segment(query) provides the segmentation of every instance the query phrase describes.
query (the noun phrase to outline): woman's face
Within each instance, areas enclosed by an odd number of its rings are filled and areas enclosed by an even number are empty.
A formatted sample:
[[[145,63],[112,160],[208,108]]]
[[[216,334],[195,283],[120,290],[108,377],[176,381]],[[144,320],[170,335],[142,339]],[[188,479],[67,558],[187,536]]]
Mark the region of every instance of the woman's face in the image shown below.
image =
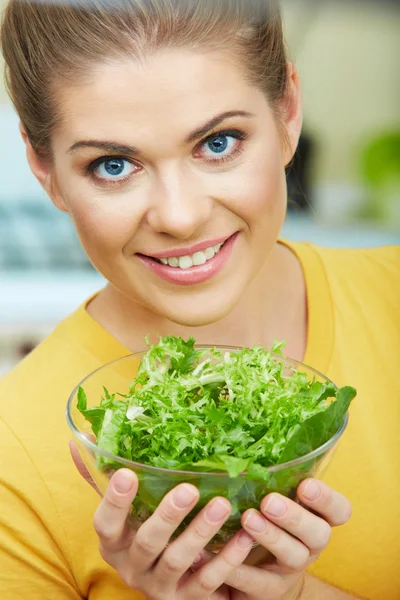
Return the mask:
[[[204,325],[220,319],[232,310],[264,263],[277,240],[286,210],[286,188],[284,168],[292,154],[283,148],[273,113],[261,91],[249,86],[240,67],[220,53],[196,53],[181,50],[158,53],[143,64],[130,59],[102,64],[94,71],[88,83],[61,90],[62,124],[54,134],[53,147],[55,161],[51,176],[53,199],[59,207],[69,212],[87,255],[95,266],[120,293],[177,323],[189,326]]]

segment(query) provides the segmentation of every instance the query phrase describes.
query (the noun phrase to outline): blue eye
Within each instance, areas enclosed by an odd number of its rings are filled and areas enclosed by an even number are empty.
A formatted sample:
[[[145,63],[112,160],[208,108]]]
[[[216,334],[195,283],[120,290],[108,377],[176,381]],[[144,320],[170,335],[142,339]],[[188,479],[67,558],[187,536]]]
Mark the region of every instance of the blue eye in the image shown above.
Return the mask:
[[[116,179],[122,179],[130,174],[136,167],[129,161],[123,158],[114,158],[110,157],[112,158],[103,159],[95,165],[93,169],[93,173],[100,179],[109,179],[107,180]]]
[[[197,155],[209,162],[222,162],[232,158],[241,151],[242,143],[247,137],[245,133],[238,130],[225,130],[212,135],[202,143]]]
[[[207,143],[208,148],[213,152],[218,153],[218,154],[222,153],[227,149],[229,144],[228,139],[229,136],[221,135],[217,137],[209,140]]]
[[[210,157],[217,155],[222,155],[229,154],[235,145],[237,141],[233,136],[222,134],[218,134],[218,135],[207,140],[204,145],[204,150],[206,153],[205,158]]]

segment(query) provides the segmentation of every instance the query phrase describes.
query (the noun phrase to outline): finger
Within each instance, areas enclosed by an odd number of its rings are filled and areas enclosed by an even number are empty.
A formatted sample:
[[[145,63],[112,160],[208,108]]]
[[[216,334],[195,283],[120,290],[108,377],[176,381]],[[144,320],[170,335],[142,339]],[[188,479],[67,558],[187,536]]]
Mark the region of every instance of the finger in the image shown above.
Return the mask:
[[[275,564],[276,562],[276,557],[272,553],[262,546],[258,544],[255,548],[254,546],[251,551],[244,561],[244,564],[252,566],[261,566],[265,567],[266,565]],[[216,555],[208,551],[203,550],[196,558],[190,567],[191,571],[196,571],[200,569],[203,565],[210,561]]]
[[[81,457],[78,449],[75,442],[70,439],[69,444],[70,453],[73,461],[77,469],[80,474],[101,497],[102,495],[93,479],[88,470]]]
[[[331,534],[331,527],[325,520],[315,515],[300,505],[293,501],[278,494],[270,494],[261,502],[261,510],[263,514],[271,524],[273,523],[293,536],[297,538],[306,546],[311,554],[316,554],[322,551],[328,544]],[[271,527],[271,534],[276,535],[274,534]]]
[[[163,499],[151,517],[148,518],[141,526],[137,532],[134,539],[129,553],[131,564],[134,564],[137,571],[141,573],[148,571],[153,565],[159,556],[164,550],[176,529],[193,508],[199,499],[199,492],[195,486],[186,483],[178,486],[169,492]],[[178,566],[175,567],[179,570]]]
[[[263,600],[272,599],[283,598],[287,592],[296,582],[299,576],[297,573],[282,575],[274,571],[241,564],[232,573],[227,576],[225,583],[236,590],[245,593],[247,597],[262,598]]]
[[[156,567],[154,573],[160,583],[164,581],[168,578],[178,581],[182,574],[189,569],[193,562],[205,546],[215,535],[229,516],[231,511],[231,504],[224,498],[216,497],[208,503],[206,507],[196,516],[185,531],[175,540],[168,546]]]
[[[129,542],[128,538],[131,533],[126,521],[138,488],[138,481],[136,475],[131,471],[127,469],[120,469],[112,476],[105,495],[94,516],[94,528],[99,537],[100,546],[104,555],[104,551],[113,553],[125,549]]]
[[[341,494],[333,490],[323,482],[313,479],[307,479],[301,483],[297,491],[297,495],[300,501],[322,516],[331,526],[339,526],[344,524],[350,519],[352,512],[352,508],[350,502]]]
[[[276,558],[279,564],[294,570],[301,570],[307,567],[310,556],[310,551],[303,543],[276,525],[267,521],[261,513],[253,509],[245,512],[242,516],[242,524],[244,529],[262,546],[271,552]]]
[[[222,586],[229,575],[233,573],[243,562],[250,552],[254,541],[253,537],[241,529],[213,559],[205,564],[188,579],[182,591],[185,600],[193,600],[204,597],[207,598],[215,591]]]
[[[212,552],[204,550],[202,550],[195,559],[190,566],[190,569],[194,572],[195,572],[200,569],[203,565],[211,561],[215,556]]]

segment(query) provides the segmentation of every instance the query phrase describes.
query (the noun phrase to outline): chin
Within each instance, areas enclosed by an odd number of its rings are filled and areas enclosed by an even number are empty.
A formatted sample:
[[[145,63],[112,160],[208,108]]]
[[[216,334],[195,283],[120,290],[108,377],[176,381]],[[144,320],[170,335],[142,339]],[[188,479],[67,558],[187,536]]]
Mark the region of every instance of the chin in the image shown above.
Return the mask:
[[[232,311],[236,304],[232,297],[227,301],[226,297],[222,297],[220,302],[215,301],[211,302],[197,301],[193,298],[191,302],[187,303],[177,303],[173,306],[169,306],[159,307],[157,312],[164,317],[180,326],[189,327],[200,327],[209,325],[218,322],[228,315]]]

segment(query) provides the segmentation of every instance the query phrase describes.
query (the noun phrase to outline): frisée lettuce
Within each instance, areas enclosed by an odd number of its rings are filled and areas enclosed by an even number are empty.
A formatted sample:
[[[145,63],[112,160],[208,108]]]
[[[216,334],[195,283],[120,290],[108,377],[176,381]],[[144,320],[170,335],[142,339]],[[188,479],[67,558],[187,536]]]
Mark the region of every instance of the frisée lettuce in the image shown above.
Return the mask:
[[[351,387],[336,388],[332,383],[310,379],[307,374],[286,365],[283,352],[284,343],[275,343],[270,350],[257,346],[230,352],[216,348],[195,348],[194,337],[186,341],[178,337],[166,336],[143,355],[137,374],[126,394],[111,394],[105,389],[99,406],[88,408],[86,395],[82,387],[78,393],[78,409],[90,423],[98,447],[112,454],[143,464],[175,470],[225,472],[233,479],[245,471],[248,479],[267,482],[269,475],[268,467],[300,457],[323,445],[338,431],[356,391]],[[100,455],[102,469],[113,466],[113,460]]]

